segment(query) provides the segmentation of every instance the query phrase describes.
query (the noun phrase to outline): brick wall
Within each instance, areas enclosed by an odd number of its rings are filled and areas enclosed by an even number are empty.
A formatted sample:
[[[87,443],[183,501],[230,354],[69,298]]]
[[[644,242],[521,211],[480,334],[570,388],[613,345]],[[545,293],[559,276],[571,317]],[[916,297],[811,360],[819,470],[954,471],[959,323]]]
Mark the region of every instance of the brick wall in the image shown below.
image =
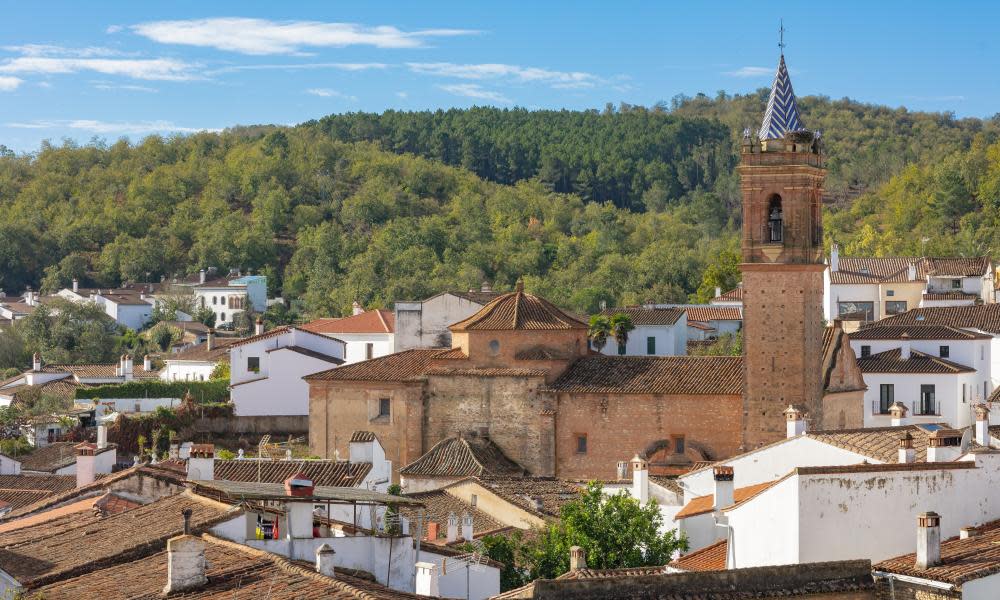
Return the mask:
[[[885,579],[877,578],[875,600],[950,600],[963,598],[961,592],[951,592],[896,580],[891,583]]]

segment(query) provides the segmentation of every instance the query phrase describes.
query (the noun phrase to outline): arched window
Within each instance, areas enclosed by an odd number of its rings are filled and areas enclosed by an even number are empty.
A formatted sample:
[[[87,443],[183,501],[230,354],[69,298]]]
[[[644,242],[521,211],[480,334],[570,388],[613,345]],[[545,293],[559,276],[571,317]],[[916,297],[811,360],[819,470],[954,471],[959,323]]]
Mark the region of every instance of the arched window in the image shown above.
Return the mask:
[[[224,323],[225,321],[226,323],[226,314],[227,313],[224,312],[220,313],[220,321]]]
[[[783,241],[783,220],[782,201],[779,195],[775,194],[770,197],[768,205],[768,241],[772,243],[779,243]]]
[[[217,305],[218,302],[218,298],[215,296],[213,296],[212,299],[212,303],[213,305]]]

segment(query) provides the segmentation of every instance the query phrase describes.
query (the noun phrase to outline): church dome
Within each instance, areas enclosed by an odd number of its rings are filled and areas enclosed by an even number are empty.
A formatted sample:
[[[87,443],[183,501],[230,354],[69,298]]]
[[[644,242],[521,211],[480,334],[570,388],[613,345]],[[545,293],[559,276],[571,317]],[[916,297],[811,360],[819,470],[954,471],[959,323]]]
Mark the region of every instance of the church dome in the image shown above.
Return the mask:
[[[587,324],[575,316],[557,307],[545,299],[524,292],[523,283],[520,279],[516,284],[515,291],[499,296],[470,317],[448,327],[452,331],[462,331],[543,330],[568,330],[587,329]]]

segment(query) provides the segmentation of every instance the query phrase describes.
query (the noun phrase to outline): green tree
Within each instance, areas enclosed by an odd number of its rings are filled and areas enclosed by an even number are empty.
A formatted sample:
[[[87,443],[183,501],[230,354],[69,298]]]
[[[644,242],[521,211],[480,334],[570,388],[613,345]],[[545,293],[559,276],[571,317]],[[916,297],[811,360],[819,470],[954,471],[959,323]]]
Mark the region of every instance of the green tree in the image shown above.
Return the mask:
[[[612,328],[610,320],[607,316],[598,314],[590,317],[588,328],[588,337],[596,350],[600,353],[606,345],[609,338],[612,334]]]
[[[696,303],[707,303],[714,297],[717,288],[724,292],[731,290],[740,282],[741,275],[739,267],[742,258],[735,252],[727,250],[720,253],[715,261],[708,264],[703,272],[702,279],[694,298]]]
[[[621,353],[626,346],[630,332],[635,329],[634,323],[629,315],[625,313],[617,313],[609,319],[610,331],[616,342]]]
[[[526,574],[518,564],[518,554],[524,543],[524,539],[520,530],[516,530],[508,534],[498,535],[487,535],[480,538],[477,544],[466,544],[463,549],[467,552],[477,552],[502,565],[500,575],[500,588],[502,592],[522,586],[527,583]]]

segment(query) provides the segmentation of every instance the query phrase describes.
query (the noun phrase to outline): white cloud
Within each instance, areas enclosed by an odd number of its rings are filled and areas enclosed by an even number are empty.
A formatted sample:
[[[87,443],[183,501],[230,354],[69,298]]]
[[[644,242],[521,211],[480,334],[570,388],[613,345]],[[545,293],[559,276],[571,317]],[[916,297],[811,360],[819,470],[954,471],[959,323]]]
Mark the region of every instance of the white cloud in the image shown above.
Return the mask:
[[[768,67],[744,66],[732,71],[725,72],[722,74],[734,77],[747,78],[754,78],[773,75],[774,69]]]
[[[105,81],[95,81],[97,82],[92,82],[95,89],[109,91],[121,90],[128,91],[133,91],[149,93],[157,93],[160,91],[155,88],[147,86],[130,84],[117,84]]]
[[[0,91],[12,91],[16,89],[23,83],[22,79],[15,77],[4,76],[0,76]]]
[[[387,69],[389,65],[382,63],[292,63],[290,64],[269,64],[247,65],[239,65],[223,67],[206,72],[206,75],[212,75],[232,72],[258,70],[284,70],[288,71],[301,70],[324,69],[332,69],[353,72],[369,70]]]
[[[591,87],[602,81],[597,76],[584,72],[565,72],[533,67],[494,63],[476,64],[430,63],[407,63],[407,67],[413,72],[427,75],[474,80],[501,79],[510,79],[517,82],[528,83],[543,83],[559,89],[567,89]]]
[[[177,60],[165,58],[144,59],[80,58],[64,57],[22,56],[9,59],[0,63],[0,73],[23,73],[68,74],[83,71],[91,71],[108,75],[128,76],[135,79],[180,81],[203,78],[193,71],[194,65]]]
[[[402,91],[398,91],[394,93],[398,98],[405,99],[409,96],[408,92]]]
[[[71,48],[46,44],[26,44],[20,45],[3,46],[3,49],[8,51],[13,52],[26,56],[51,56],[85,58],[121,56],[127,55],[120,51],[110,48],[93,46],[80,48]]]
[[[160,132],[192,133],[206,131],[213,132],[221,129],[181,127],[169,121],[162,120],[127,122],[110,122],[86,119],[75,119],[73,120],[38,120],[26,122],[11,122],[4,124],[8,127],[24,129],[50,129],[61,128],[89,132],[99,134],[140,134]]]
[[[356,96],[346,95],[338,91],[326,88],[311,88],[304,91],[308,94],[326,98],[335,97],[353,101],[359,100]]]
[[[253,55],[284,54],[302,54],[308,47],[339,47],[362,45],[384,48],[413,48],[425,45],[426,38],[471,35],[478,31],[458,29],[431,29],[405,32],[393,26],[363,26],[358,24],[310,21],[275,21],[264,19],[233,17],[146,22],[129,27],[137,34],[161,43],[198,46]]]
[[[477,99],[485,100],[502,104],[509,104],[513,101],[498,92],[485,89],[477,84],[450,84],[438,86],[443,90],[456,95]]]
[[[124,27],[120,25],[111,25],[106,28],[106,34],[113,34],[118,33],[124,30]]]

